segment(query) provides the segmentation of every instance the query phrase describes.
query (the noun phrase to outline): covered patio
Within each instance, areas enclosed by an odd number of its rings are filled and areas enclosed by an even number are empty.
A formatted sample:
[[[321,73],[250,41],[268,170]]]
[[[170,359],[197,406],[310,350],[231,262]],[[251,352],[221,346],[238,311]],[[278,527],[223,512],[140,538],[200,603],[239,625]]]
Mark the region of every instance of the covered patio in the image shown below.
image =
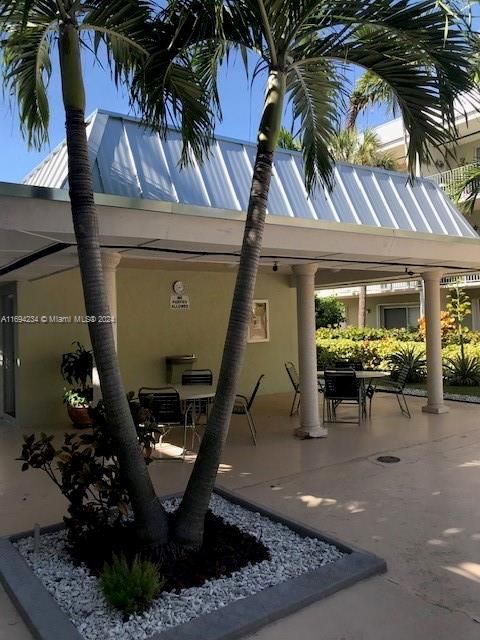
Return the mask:
[[[255,411],[259,435],[257,448],[253,448],[241,417],[234,416],[217,483],[236,491],[243,497],[381,555],[388,561],[388,574],[358,584],[271,625],[252,636],[250,640],[317,640],[320,627],[323,640],[381,640],[390,639],[441,640],[478,638],[479,531],[477,509],[479,485],[480,435],[476,405],[448,402],[450,413],[436,416],[421,412],[422,400],[411,398],[413,418],[409,421],[393,410],[395,398],[380,394],[372,421],[361,425],[334,425],[327,440],[308,441],[291,439],[292,430],[299,426],[298,417],[288,418],[290,394],[262,395]],[[28,529],[36,522],[45,525],[60,521],[65,505],[55,487],[37,471],[22,472],[17,461],[22,431],[10,426],[2,426],[0,433],[0,526],[2,534]],[[161,495],[183,490],[192,466],[192,458],[184,464],[161,462],[150,464],[150,473]],[[32,640],[4,591],[0,591],[0,639],[5,640]],[[381,464],[376,458],[385,453],[400,457],[398,464]],[[59,435],[64,431],[58,427],[54,432]]]
[[[448,411],[443,399],[440,328],[440,276],[480,268],[477,234],[434,183],[420,178],[411,184],[403,173],[339,164],[335,170],[335,187],[332,192],[319,188],[308,198],[303,185],[301,158],[296,152],[279,151],[276,160],[259,277],[262,297],[277,296],[269,352],[257,350],[246,367],[248,385],[263,372],[269,382],[264,393],[287,390],[283,361],[298,360],[302,398],[300,419],[301,435],[324,438],[328,432],[319,420],[314,309],[314,289],[338,284],[378,282],[414,275],[425,281],[425,309],[427,326],[428,398],[422,410],[436,415]],[[169,352],[152,354],[152,344],[139,356],[142,341],[153,340],[159,328],[145,318],[147,312],[161,319],[165,309],[157,302],[157,288],[177,276],[197,282],[201,300],[210,300],[227,314],[241,240],[254,145],[223,139],[217,140],[203,166],[195,164],[182,171],[178,166],[180,143],[178,132],[170,132],[165,140],[141,127],[134,119],[98,111],[90,119],[88,131],[104,259],[104,269],[111,312],[119,328],[118,349],[129,383],[136,388],[150,382],[140,375],[160,377],[154,370],[153,354],[158,361]],[[18,314],[57,314],[82,311],[75,246],[66,188],[66,151],[63,143],[20,185],[0,184],[0,227],[2,231],[0,282],[19,286]],[[36,332],[26,325],[18,329],[15,380],[19,424],[33,424],[32,411],[22,420],[21,411],[36,395],[27,371],[29,360],[42,343],[58,344],[58,323],[46,321],[46,326]],[[212,334],[207,334],[209,307],[205,306],[198,316],[194,309],[178,323],[171,319],[165,328],[165,345],[176,324],[183,322],[183,336],[188,336],[195,323],[206,322],[203,336],[216,371],[223,341],[223,315]],[[62,335],[77,340],[78,327],[70,325]],[[70,309],[54,308],[62,306],[70,291],[74,292]],[[132,323],[132,307],[140,313]],[[138,360],[135,371],[128,371],[132,362]],[[296,333],[296,349],[291,342]]]

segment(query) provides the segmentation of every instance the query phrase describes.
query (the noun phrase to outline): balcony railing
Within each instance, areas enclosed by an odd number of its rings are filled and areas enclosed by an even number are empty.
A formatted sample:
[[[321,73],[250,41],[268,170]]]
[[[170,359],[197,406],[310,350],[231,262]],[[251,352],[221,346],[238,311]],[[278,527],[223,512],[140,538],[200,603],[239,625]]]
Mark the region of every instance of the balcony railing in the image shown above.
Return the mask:
[[[449,194],[453,195],[457,188],[458,183],[465,179],[470,170],[480,166],[480,161],[476,161],[471,163],[463,165],[459,167],[425,177],[434,181]],[[464,196],[468,195],[468,191],[462,195]],[[470,187],[469,191],[471,191]]]
[[[406,281],[399,281],[369,285],[367,287],[367,296],[378,295],[400,292],[417,291],[421,290],[421,280],[410,280]],[[441,286],[446,287],[450,287],[458,283],[460,287],[480,286],[480,272],[458,275],[449,275],[441,278]],[[358,297],[360,288],[358,287],[342,287],[344,288],[326,289],[321,291],[321,297],[335,296],[340,298],[351,297]]]

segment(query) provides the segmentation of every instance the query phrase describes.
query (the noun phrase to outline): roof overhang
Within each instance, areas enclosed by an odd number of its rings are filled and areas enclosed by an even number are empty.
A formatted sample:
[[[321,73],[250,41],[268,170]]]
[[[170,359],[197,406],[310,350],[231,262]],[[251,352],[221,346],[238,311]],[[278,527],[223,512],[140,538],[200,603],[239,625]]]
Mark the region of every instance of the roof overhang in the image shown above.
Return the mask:
[[[375,281],[405,277],[406,270],[418,273],[437,268],[448,274],[480,269],[480,239],[372,227],[351,224],[269,215],[267,219],[262,252],[262,265],[270,268],[276,261],[281,270],[306,262],[318,262],[317,285],[323,286]],[[105,249],[118,251],[127,265],[172,266],[172,261],[180,269],[206,269],[237,264],[242,240],[245,216],[239,212],[177,203],[135,199],[97,194],[95,198],[99,215],[101,243]],[[35,279],[77,266],[75,242],[67,192],[63,190],[14,184],[0,183],[0,281]]]

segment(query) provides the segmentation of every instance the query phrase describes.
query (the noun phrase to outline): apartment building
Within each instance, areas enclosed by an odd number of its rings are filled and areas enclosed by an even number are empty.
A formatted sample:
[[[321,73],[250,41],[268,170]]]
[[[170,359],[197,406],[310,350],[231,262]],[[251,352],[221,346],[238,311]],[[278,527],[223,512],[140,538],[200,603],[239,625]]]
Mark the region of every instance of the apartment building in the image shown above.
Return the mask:
[[[480,163],[480,95],[466,94],[457,103],[457,128],[458,132],[457,145],[450,148],[451,156],[446,159],[442,150],[432,149],[432,162],[421,165],[420,170],[422,175],[432,180],[447,191],[473,164]],[[419,318],[424,314],[423,303],[423,291],[420,278],[411,277],[405,281],[385,282],[367,286],[366,319],[366,326],[387,328],[416,326]],[[381,149],[395,158],[398,170],[406,171],[406,155],[408,139],[405,134],[402,118],[398,117],[374,128],[381,144]],[[480,273],[472,272],[457,278],[450,276],[442,278],[442,303],[445,308],[449,288],[457,281],[465,288],[472,301],[472,313],[467,322],[473,330],[480,330]],[[344,302],[346,310],[346,324],[355,326],[358,321],[358,300],[361,288],[351,286],[319,291],[317,295],[324,296],[334,295]],[[480,198],[477,198],[473,213],[467,217],[476,230],[480,230]]]

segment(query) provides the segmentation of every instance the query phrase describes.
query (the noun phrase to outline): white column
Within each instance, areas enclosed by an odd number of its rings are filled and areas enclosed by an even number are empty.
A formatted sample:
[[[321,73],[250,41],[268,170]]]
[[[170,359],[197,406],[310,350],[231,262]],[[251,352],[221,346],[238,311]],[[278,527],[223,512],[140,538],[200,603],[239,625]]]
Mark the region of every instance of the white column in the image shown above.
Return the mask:
[[[423,278],[420,282],[419,298],[420,306],[420,317],[424,317],[425,315],[425,286]]]
[[[105,288],[109,312],[113,319],[112,326],[115,345],[117,347],[117,298],[116,275],[116,271],[121,259],[121,253],[104,251],[102,254],[102,263],[104,276]],[[92,375],[93,393],[93,402],[95,406],[101,397],[100,383],[97,370],[94,362]]]
[[[423,412],[438,414],[447,412],[448,408],[444,405],[443,398],[443,379],[442,356],[441,333],[441,323],[440,316],[441,310],[440,281],[442,273],[438,269],[422,273],[425,291],[426,348],[427,362],[427,405],[421,408]]]
[[[117,345],[117,298],[116,275],[116,271],[121,259],[121,254],[114,252],[102,252],[102,262],[107,300],[110,313],[113,319],[112,328],[114,336],[115,345]]]
[[[296,432],[296,436],[316,438],[328,436],[328,431],[321,425],[319,409],[319,398],[317,378],[317,367],[315,333],[315,274],[318,266],[314,264],[294,265],[293,272],[296,280],[297,300],[298,348],[301,401],[300,406],[300,427]]]

